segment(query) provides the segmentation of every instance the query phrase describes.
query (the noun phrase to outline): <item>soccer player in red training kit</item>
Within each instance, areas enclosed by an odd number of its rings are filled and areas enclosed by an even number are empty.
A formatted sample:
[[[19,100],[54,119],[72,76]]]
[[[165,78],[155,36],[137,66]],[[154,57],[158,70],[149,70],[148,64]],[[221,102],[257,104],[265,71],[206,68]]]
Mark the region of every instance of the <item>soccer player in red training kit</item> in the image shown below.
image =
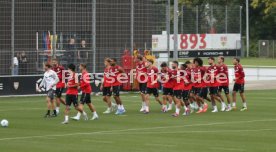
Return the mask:
[[[221,101],[218,95],[218,88],[220,84],[218,81],[218,67],[216,66],[214,57],[209,57],[208,60],[209,65],[210,65],[207,70],[207,78],[211,100],[213,108],[213,113],[218,112],[218,109],[216,105],[216,100],[217,100],[221,102],[221,111],[225,111],[226,105],[225,103]]]
[[[114,83],[111,83],[111,88],[113,95],[114,98],[117,104],[118,108],[115,114],[118,115],[124,114],[126,111],[120,97],[120,90],[121,82],[119,82],[120,78],[119,78],[124,72],[125,71],[121,67],[117,65],[117,60],[114,58],[112,58],[111,61],[110,65],[111,65],[109,72],[111,76],[113,79]]]
[[[171,78],[172,70],[168,67],[166,62],[163,62],[161,65],[161,78],[163,89],[163,102],[162,111],[164,112],[168,112],[166,111],[171,110],[172,106],[171,101],[172,103],[173,89],[173,82]],[[167,107],[167,101],[169,101],[169,107]]]
[[[233,61],[235,73],[235,77],[234,81],[235,83],[233,89],[233,95],[232,93],[233,99],[233,109],[236,109],[236,92],[240,91],[239,92],[243,103],[243,106],[241,110],[242,111],[243,111],[247,110],[247,106],[245,97],[244,93],[244,89],[245,79],[244,81],[245,74],[243,70],[243,68],[241,64],[240,63],[240,59],[238,58],[234,58]]]
[[[191,61],[186,61],[185,63],[187,66],[187,70],[188,72],[186,73],[190,73],[190,82],[191,88],[189,96],[190,106],[190,108],[191,112],[189,113],[193,113],[198,107],[196,100],[195,90],[194,85],[195,84],[193,80],[192,82],[192,72],[194,68],[193,60]]]
[[[112,96],[111,89],[111,82],[110,77],[111,77],[109,73],[111,60],[110,58],[106,58],[104,62],[105,66],[104,72],[104,76],[101,84],[100,90],[102,91],[103,95],[103,101],[107,103],[107,110],[104,112],[102,113],[106,114],[110,114],[113,110],[113,106],[111,100],[111,94]],[[115,105],[114,106],[115,108]]]
[[[147,83],[146,100],[146,107],[144,113],[147,114],[148,114],[150,110],[149,109],[149,98],[151,94],[153,94],[155,98],[156,101],[161,105],[162,105],[161,101],[159,99],[159,94],[158,90],[159,86],[158,81],[158,71],[157,67],[153,66],[154,61],[152,59],[148,59],[146,63],[147,71],[147,79],[148,79]]]
[[[90,76],[88,72],[87,73],[86,64],[81,63],[83,64],[80,64],[79,68],[82,73],[81,77],[80,78],[79,88],[81,89],[82,93],[80,101],[80,103],[79,107],[82,111],[84,108],[84,104],[88,104],[87,105],[91,111],[93,115],[91,119],[89,120],[95,120],[99,118],[99,117],[96,111],[95,107],[91,102],[91,95],[92,89],[90,83]],[[75,117],[72,117],[72,119],[77,120],[79,120],[81,115],[81,114],[79,111]]]
[[[219,96],[222,102],[224,102],[224,99],[222,95],[222,90],[223,90],[227,99],[228,107],[227,105],[226,111],[231,111],[232,107],[231,109],[231,101],[229,93],[229,78],[228,69],[227,65],[224,64],[224,58],[223,56],[219,56],[218,59],[218,71],[219,79],[221,82],[220,81],[219,92]]]
[[[144,62],[144,58],[140,55],[138,55],[136,59],[136,80],[138,81],[139,85],[139,89],[142,101],[142,106],[140,110],[140,112],[143,112],[144,111],[146,106],[145,99],[146,94],[147,84],[146,78],[147,74],[146,62]]]
[[[56,92],[55,90],[56,100],[56,111],[58,115],[60,108],[60,103],[64,104],[65,105],[66,105],[65,101],[62,97],[62,94],[65,87],[65,83],[63,82],[62,81],[63,74],[64,68],[63,66],[59,65],[58,61],[57,59],[53,59],[52,62],[53,68],[51,69],[57,73],[59,80],[59,81],[56,86]],[[65,78],[65,75],[64,76]]]
[[[70,107],[72,103],[77,111],[81,112],[81,114],[83,114],[85,120],[88,120],[87,114],[81,109],[78,106],[78,88],[79,84],[78,81],[78,77],[76,73],[75,72],[75,68],[76,68],[74,64],[69,64],[68,66],[69,74],[68,83],[67,81],[66,101],[65,118],[64,122],[61,123],[64,124],[68,124],[69,122],[69,117]]]
[[[204,67],[203,66],[203,62],[201,58],[196,58],[192,61],[194,62],[194,68],[191,70],[192,74],[192,80],[194,83],[194,91],[199,108],[199,111],[196,113],[200,113],[205,112],[208,110],[208,104],[204,102],[204,99],[206,99],[208,94],[208,88],[206,86],[204,76],[206,72],[206,68]]]
[[[191,72],[189,68],[188,69],[188,64],[191,62],[186,62],[186,63],[181,65],[181,70],[183,70],[184,74],[184,88],[182,93],[182,97],[185,104],[185,108],[184,106],[185,112],[182,114],[187,116],[190,115],[191,111],[189,99],[190,97],[190,92],[192,88],[191,77]]]
[[[175,103],[176,108],[175,113],[171,116],[178,117],[181,109],[182,101],[182,93],[184,89],[184,81],[183,76],[184,78],[184,73],[181,73],[179,69],[178,68],[179,64],[178,61],[173,61],[172,64],[172,75],[171,79],[172,78],[174,82],[173,83],[174,87],[173,88],[173,99]]]

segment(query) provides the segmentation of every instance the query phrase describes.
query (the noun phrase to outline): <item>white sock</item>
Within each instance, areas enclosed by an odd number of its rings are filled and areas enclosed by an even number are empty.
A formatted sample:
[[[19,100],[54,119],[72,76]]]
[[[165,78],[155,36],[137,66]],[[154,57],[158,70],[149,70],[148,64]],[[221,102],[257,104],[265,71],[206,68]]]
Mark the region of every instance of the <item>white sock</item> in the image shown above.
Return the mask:
[[[213,106],[213,109],[217,111],[217,106]]]
[[[183,108],[186,112],[187,108],[186,105],[185,107],[184,105]]]
[[[81,112],[78,112],[76,116],[78,118],[80,118],[81,114]]]
[[[143,108],[146,109],[146,101],[144,101],[143,104]]]
[[[65,115],[65,121],[69,121],[69,116],[67,115]]]
[[[59,112],[59,109],[61,108],[57,107],[56,106],[56,111]]]
[[[123,110],[125,110],[124,105],[122,103],[121,108]]]
[[[243,104],[243,107],[247,108],[247,105],[245,101]]]
[[[228,104],[228,107],[231,108],[231,104]]]
[[[168,108],[167,107],[166,105],[162,105],[163,110],[164,108]]]
[[[148,113],[149,111],[149,106],[145,106],[145,109]]]
[[[177,115],[178,114],[180,113],[180,110],[177,106],[175,111]]]
[[[87,115],[87,114],[84,110],[82,114],[85,116]]]
[[[115,103],[111,102],[112,107],[113,106],[117,106]]]
[[[108,106],[107,111],[110,111],[112,109],[109,107]]]
[[[234,107],[236,107],[236,102],[233,102],[232,105]]]
[[[118,110],[122,110],[122,105],[118,105]]]

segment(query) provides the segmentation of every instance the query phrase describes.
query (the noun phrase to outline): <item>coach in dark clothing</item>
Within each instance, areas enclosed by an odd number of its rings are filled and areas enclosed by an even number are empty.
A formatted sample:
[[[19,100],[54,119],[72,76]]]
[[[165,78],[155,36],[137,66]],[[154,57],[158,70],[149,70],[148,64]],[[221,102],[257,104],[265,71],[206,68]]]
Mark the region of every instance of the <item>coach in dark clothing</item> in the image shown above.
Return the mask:
[[[86,41],[84,40],[82,40],[80,46],[80,48],[78,50],[78,63],[86,63],[87,65],[88,55],[88,49],[86,43]]]
[[[72,64],[70,63],[75,64],[76,62],[77,55],[76,48],[75,40],[74,38],[70,38],[68,46],[67,55],[67,61],[68,63],[66,64]]]
[[[19,66],[20,72],[19,71],[20,75],[26,75],[28,70],[27,63],[28,65],[28,62],[27,57],[25,52],[23,51],[20,56],[19,60],[20,68]]]

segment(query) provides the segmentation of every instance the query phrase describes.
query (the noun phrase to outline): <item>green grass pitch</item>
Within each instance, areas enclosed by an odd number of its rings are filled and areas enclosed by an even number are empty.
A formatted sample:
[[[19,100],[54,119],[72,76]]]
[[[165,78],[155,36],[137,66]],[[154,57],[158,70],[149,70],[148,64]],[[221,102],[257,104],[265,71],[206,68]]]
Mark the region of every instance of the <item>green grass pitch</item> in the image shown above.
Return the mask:
[[[0,98],[0,119],[7,118],[11,125],[7,128],[0,128],[0,152],[77,152],[89,151],[110,152],[173,152],[241,152],[276,152],[276,112],[275,110],[276,90],[270,90],[268,91],[246,91],[249,110],[245,112],[236,111],[228,112],[221,112],[214,114],[209,111],[204,114],[193,114],[187,117],[182,116],[177,118],[171,117],[172,112],[166,113],[161,113],[159,105],[152,101],[151,104],[152,108],[150,114],[146,115],[139,113],[140,105],[140,99],[137,94],[133,94],[121,95],[127,111],[126,115],[118,116],[101,114],[105,109],[105,104],[102,102],[101,97],[93,97],[93,101],[101,118],[96,121],[72,121],[67,125],[60,124],[64,120],[63,113],[56,118],[51,118],[47,119],[43,118],[45,111],[45,105],[44,97],[22,97]],[[75,115],[75,110],[71,110],[71,116]],[[238,107],[241,108],[241,103],[238,99]]]

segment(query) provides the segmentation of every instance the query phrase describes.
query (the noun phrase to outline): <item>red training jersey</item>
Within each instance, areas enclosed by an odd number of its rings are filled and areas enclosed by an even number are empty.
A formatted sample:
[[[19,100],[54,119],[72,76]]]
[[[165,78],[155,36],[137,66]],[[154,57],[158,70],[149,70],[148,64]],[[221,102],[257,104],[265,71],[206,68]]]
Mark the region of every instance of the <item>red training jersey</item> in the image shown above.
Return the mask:
[[[111,76],[113,80],[112,81],[114,80],[115,82],[110,85],[112,86],[120,86],[121,84],[118,79],[119,74],[120,74],[122,73],[118,70],[122,68],[121,67],[117,65],[113,66],[111,66],[109,70],[110,76]]]
[[[153,66],[151,68],[147,69],[147,74],[148,78],[147,85],[148,88],[159,88],[159,85],[157,80],[158,78],[158,71],[157,67]]]
[[[172,70],[169,68],[168,67],[165,71],[161,70],[161,74],[162,86],[165,88],[173,88],[174,87],[173,82],[171,78],[172,74]]]
[[[104,76],[103,87],[111,87],[111,83],[109,82],[112,81],[108,78],[110,78],[109,71],[110,67],[106,67],[104,70]]]
[[[229,86],[229,74],[227,65],[223,64],[219,66],[218,65],[218,70],[219,78],[221,82],[220,81],[220,86]]]
[[[136,78],[139,83],[146,83],[147,69],[145,66],[145,62],[137,62],[136,65]]]
[[[184,76],[184,73],[179,71],[179,69],[173,69],[172,72],[172,78],[174,83],[173,83],[174,85],[173,90],[184,90],[185,85],[184,84],[184,78],[183,80]]]
[[[245,74],[243,68],[241,64],[236,65],[234,66],[235,74],[235,83],[240,84],[244,84],[245,83],[244,76],[245,78]]]
[[[206,68],[204,67],[195,67],[197,68],[193,68],[191,71],[192,76],[194,83],[194,87],[197,88],[202,88],[206,87],[206,84],[204,80],[204,76],[206,72]]]
[[[193,83],[191,81],[191,69],[186,68],[188,69],[184,70],[186,71],[185,80],[184,82],[185,84],[184,90],[191,90],[193,86]]]
[[[62,75],[64,68],[63,66],[59,65],[58,66],[53,68],[53,72],[54,70],[57,74],[58,75],[59,81],[56,86],[56,88],[64,88],[65,87],[65,83],[62,82]]]
[[[77,85],[76,87],[70,87],[77,84],[78,84],[78,76],[77,78],[76,73],[71,73],[73,74],[70,74],[67,85],[68,88],[66,92],[67,95],[78,95],[78,89]]]
[[[207,86],[212,87],[218,87],[220,85],[218,81],[217,82],[218,71],[218,67],[216,65],[212,65],[208,67],[207,72],[208,76],[207,79],[208,83],[206,83]]]
[[[91,86],[89,82],[90,82],[90,76],[88,72],[87,71],[83,71],[85,72],[82,72],[82,74],[80,78],[80,88],[83,93],[85,93],[89,94],[93,91],[92,90]]]

